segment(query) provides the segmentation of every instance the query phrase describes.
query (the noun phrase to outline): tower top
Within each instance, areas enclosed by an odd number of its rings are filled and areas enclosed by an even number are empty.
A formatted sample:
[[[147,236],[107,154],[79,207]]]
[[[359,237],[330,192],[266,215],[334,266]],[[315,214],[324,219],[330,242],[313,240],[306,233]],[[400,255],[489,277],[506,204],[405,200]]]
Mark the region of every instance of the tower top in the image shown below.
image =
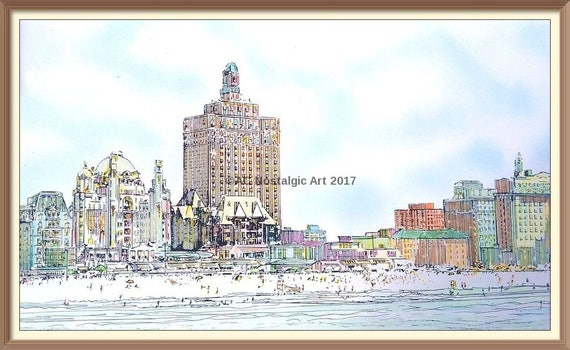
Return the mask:
[[[227,64],[224,70],[224,72],[233,72],[238,73],[238,69],[236,64],[233,62],[231,62]]]
[[[520,152],[518,152],[514,163],[514,177],[518,177],[523,175],[523,161],[522,156]]]
[[[234,62],[229,62],[225,67],[222,73],[222,87],[220,90],[220,97],[222,101],[234,101],[240,99],[239,76],[239,72],[237,66]]]

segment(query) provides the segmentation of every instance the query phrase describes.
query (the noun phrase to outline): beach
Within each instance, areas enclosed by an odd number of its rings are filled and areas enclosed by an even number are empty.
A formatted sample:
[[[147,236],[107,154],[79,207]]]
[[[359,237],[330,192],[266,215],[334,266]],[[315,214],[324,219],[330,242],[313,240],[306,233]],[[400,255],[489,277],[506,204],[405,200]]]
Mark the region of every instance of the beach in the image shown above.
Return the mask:
[[[471,272],[451,273],[419,270],[406,273],[393,271],[378,273],[358,272],[263,274],[204,274],[192,272],[157,274],[130,273],[88,278],[83,275],[49,279],[25,279],[20,285],[20,330],[312,330],[550,330],[551,312],[550,275],[548,271],[526,272]]]
[[[32,278],[24,280],[20,285],[20,302],[79,301],[123,300],[147,298],[187,298],[215,298],[229,296],[242,296],[322,293],[349,294],[368,293],[374,291],[433,291],[442,290],[459,292],[476,289],[504,289],[519,287],[550,288],[550,271],[510,272],[485,271],[452,273],[423,270],[411,271],[407,272],[381,272],[377,273],[361,272],[296,273],[276,274],[222,274],[184,273],[136,273],[110,274],[99,277],[90,277],[79,275],[46,279]]]

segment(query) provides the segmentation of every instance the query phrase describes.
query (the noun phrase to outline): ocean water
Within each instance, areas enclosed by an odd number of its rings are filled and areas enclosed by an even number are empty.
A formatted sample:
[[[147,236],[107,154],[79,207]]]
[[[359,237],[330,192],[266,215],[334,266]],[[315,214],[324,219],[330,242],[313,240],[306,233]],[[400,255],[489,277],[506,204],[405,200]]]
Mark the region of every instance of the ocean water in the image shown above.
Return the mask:
[[[504,289],[459,289],[451,295],[449,289],[430,291],[374,291],[367,293],[354,293],[314,292],[285,295],[231,295],[218,298],[196,298],[192,299],[164,298],[146,298],[121,300],[75,301],[66,306],[62,301],[55,301],[38,303],[20,302],[20,330],[203,330],[427,330],[497,330],[501,331],[536,330],[551,330],[551,297],[549,289],[523,286]]]

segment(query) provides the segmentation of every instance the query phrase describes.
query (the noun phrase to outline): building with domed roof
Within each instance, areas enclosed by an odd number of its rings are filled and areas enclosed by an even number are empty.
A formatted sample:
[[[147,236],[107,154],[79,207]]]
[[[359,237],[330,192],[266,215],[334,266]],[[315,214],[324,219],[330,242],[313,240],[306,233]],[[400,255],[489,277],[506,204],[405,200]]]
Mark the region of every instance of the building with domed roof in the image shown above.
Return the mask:
[[[183,124],[183,191],[196,191],[206,207],[217,207],[222,203],[224,196],[241,196],[258,198],[278,227],[281,221],[281,201],[279,181],[280,175],[280,119],[273,117],[259,116],[259,105],[243,98],[240,89],[240,76],[237,65],[230,61],[222,72],[222,85],[219,99],[204,105],[202,114],[185,118]]]
[[[155,161],[155,179],[153,180],[152,195],[148,193],[137,169],[121,152],[114,152],[100,161],[96,167],[89,167],[86,163],[76,176],[76,185],[73,191],[73,219],[72,246],[77,249],[77,263],[96,264],[106,261],[128,261],[137,257],[131,253],[131,249],[143,245],[151,246],[169,241],[168,232],[170,225],[165,229],[163,211],[170,212],[169,206],[162,205],[163,193],[169,199],[169,193],[162,179],[162,161]],[[147,258],[154,258],[147,252],[150,250],[145,248]],[[157,193],[161,200],[156,200]]]

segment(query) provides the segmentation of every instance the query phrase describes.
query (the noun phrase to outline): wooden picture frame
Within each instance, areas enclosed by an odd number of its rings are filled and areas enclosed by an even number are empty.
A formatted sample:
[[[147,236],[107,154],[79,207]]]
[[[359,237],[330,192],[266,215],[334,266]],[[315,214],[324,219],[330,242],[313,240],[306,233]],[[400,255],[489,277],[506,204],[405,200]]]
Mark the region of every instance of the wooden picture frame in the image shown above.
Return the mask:
[[[91,0],[83,1],[61,0],[0,0],[0,15],[3,20],[0,35],[3,63],[0,103],[2,107],[2,150],[0,154],[2,167],[0,224],[3,230],[2,241],[2,262],[0,270],[2,323],[0,334],[2,347],[8,349],[93,349],[97,348],[146,349],[164,348],[173,349],[217,349],[230,348],[235,349],[296,348],[343,349],[354,346],[360,349],[394,348],[399,349],[478,349],[482,347],[508,349],[569,349],[568,338],[568,320],[570,308],[567,301],[569,261],[565,253],[570,250],[569,241],[565,234],[568,228],[568,221],[563,213],[567,211],[568,189],[567,177],[569,144],[565,141],[569,130],[567,102],[570,98],[568,59],[570,52],[570,7],[566,1],[544,0],[476,0],[464,1],[442,0],[362,0],[350,1],[296,0],[292,1],[226,0],[199,0],[195,1],[175,0],[156,1],[150,0]],[[317,14],[321,11],[336,11],[341,14],[345,11],[359,10],[420,11],[504,11],[508,12],[552,10],[560,13],[560,67],[552,67],[560,71],[560,116],[554,115],[550,118],[559,118],[560,151],[560,247],[551,247],[558,250],[560,259],[559,271],[560,275],[560,319],[553,322],[559,329],[560,339],[551,340],[517,339],[516,335],[509,339],[465,339],[459,334],[446,340],[423,332],[420,338],[410,337],[401,332],[401,339],[395,340],[370,339],[357,332],[348,332],[346,339],[328,338],[325,333],[317,339],[297,337],[294,331],[265,336],[261,339],[241,338],[226,339],[222,336],[216,339],[194,339],[190,336],[180,339],[180,332],[163,332],[125,339],[108,338],[107,332],[95,332],[91,339],[57,339],[45,332],[41,340],[15,339],[12,309],[15,301],[12,287],[15,279],[13,266],[14,262],[15,230],[14,214],[18,188],[12,184],[19,171],[13,167],[18,154],[13,151],[15,140],[13,132],[15,102],[13,84],[16,77],[11,74],[16,57],[13,53],[15,43],[11,31],[13,13],[24,10],[43,11],[160,11],[165,10],[212,11],[296,11]]]

